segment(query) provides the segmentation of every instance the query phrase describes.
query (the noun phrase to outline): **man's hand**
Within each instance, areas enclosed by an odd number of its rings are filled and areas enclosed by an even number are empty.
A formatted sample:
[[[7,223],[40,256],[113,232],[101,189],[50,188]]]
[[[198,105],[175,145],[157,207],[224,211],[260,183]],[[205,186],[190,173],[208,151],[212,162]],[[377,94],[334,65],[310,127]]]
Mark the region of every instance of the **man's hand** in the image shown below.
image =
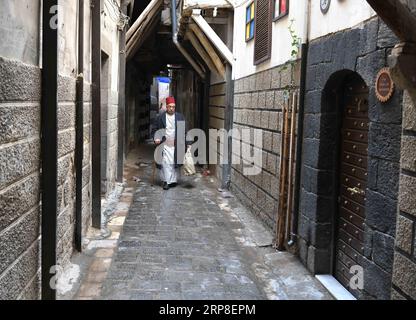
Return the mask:
[[[161,144],[161,140],[160,139],[156,139],[155,142],[156,145],[160,145]]]

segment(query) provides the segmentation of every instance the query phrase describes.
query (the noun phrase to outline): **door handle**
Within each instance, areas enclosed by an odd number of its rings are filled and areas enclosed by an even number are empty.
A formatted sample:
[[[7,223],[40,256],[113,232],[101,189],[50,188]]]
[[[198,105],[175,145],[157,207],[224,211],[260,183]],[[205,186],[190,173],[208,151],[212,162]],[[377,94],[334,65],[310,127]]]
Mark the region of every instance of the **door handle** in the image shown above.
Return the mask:
[[[353,187],[355,188],[347,188],[347,191],[352,193],[350,194],[353,195],[358,195],[356,194],[364,196],[365,195],[365,191],[357,187]]]

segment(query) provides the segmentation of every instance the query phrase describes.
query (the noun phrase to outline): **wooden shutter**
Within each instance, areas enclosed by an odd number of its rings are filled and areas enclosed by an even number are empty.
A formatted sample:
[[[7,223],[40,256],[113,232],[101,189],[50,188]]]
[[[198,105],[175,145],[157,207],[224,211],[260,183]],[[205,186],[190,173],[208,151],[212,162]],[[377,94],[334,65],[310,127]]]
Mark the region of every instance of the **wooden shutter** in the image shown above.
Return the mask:
[[[254,65],[258,64],[270,58],[271,54],[271,17],[272,11],[271,0],[257,0],[256,10],[255,29],[255,36],[254,59]]]

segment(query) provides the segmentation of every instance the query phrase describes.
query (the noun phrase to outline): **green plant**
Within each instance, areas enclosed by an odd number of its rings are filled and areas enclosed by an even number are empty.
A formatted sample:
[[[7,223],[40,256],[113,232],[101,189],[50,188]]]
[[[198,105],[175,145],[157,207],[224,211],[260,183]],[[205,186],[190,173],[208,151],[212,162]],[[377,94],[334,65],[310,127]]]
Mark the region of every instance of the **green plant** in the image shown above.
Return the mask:
[[[281,71],[286,70],[290,67],[291,75],[291,79],[290,84],[285,87],[285,96],[289,96],[289,92],[295,87],[295,79],[294,74],[298,56],[301,44],[301,38],[297,36],[293,26],[295,19],[292,19],[288,28],[291,38],[291,56],[290,60],[287,61]]]

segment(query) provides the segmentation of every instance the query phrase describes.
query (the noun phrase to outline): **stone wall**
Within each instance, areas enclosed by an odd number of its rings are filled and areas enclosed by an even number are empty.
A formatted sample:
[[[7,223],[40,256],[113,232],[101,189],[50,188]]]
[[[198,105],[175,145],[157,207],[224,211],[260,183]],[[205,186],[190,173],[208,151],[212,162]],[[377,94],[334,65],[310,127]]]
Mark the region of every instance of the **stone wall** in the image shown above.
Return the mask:
[[[292,81],[292,74],[295,75],[294,80],[296,85],[290,90],[297,90],[299,82],[299,62],[294,68],[293,72],[290,64],[273,68],[235,81],[234,110],[234,129],[261,129],[263,133],[262,164],[261,173],[257,175],[244,175],[243,168],[243,161],[247,161],[247,156],[243,155],[241,164],[233,164],[231,184],[232,189],[237,195],[265,224],[271,228],[275,227],[279,193],[280,157],[282,122],[282,110],[288,94],[287,88]]]
[[[40,106],[41,90],[40,81],[41,77],[40,70],[37,66],[24,64],[18,61],[10,60],[0,57],[0,203],[0,299],[36,299],[39,295],[40,265],[39,261],[40,251],[40,205],[40,189]]]
[[[362,78],[369,88],[369,103],[368,180],[366,195],[366,211],[363,267],[364,271],[364,294],[359,298],[378,299],[385,299],[389,298],[391,280],[398,194],[401,129],[401,120],[402,91],[396,90],[390,101],[382,104],[376,99],[374,85],[378,71],[387,65],[386,58],[397,40],[384,23],[375,18],[356,28],[345,30],[313,41],[310,45],[307,74],[303,147],[301,182],[301,207],[299,219],[299,249],[301,261],[314,273],[332,273],[335,220],[337,209],[338,185],[337,181],[339,156],[336,152],[338,143],[339,129],[336,123],[339,115],[333,95],[334,90],[341,84],[344,76],[356,72]]]
[[[401,150],[401,169],[399,195],[399,212],[397,222],[394,260],[393,271],[393,286],[391,296],[392,299],[416,299],[416,234],[415,230],[416,226],[416,129],[416,108],[409,95],[405,94],[403,106],[403,132]]]
[[[224,129],[225,125],[224,118],[225,120],[225,112],[226,82],[220,82],[215,84],[211,84],[210,88],[209,109],[209,128],[219,130]],[[216,144],[216,153],[217,165],[210,165],[210,169],[215,176],[222,182],[222,174],[223,166],[221,162],[221,158],[224,154],[224,143],[221,139],[217,139],[213,136],[209,137],[210,144]],[[215,152],[213,149],[211,152]],[[211,154],[210,157],[214,157]]]
[[[65,268],[70,263],[70,259],[73,253],[73,243],[75,228],[75,185],[76,181],[75,168],[75,93],[75,78],[60,76],[58,83],[58,195],[57,248],[57,264]],[[84,89],[84,148],[83,171],[83,210],[82,214],[83,234],[85,234],[90,224],[91,212],[91,156],[90,152],[91,130],[91,86],[85,82]]]

